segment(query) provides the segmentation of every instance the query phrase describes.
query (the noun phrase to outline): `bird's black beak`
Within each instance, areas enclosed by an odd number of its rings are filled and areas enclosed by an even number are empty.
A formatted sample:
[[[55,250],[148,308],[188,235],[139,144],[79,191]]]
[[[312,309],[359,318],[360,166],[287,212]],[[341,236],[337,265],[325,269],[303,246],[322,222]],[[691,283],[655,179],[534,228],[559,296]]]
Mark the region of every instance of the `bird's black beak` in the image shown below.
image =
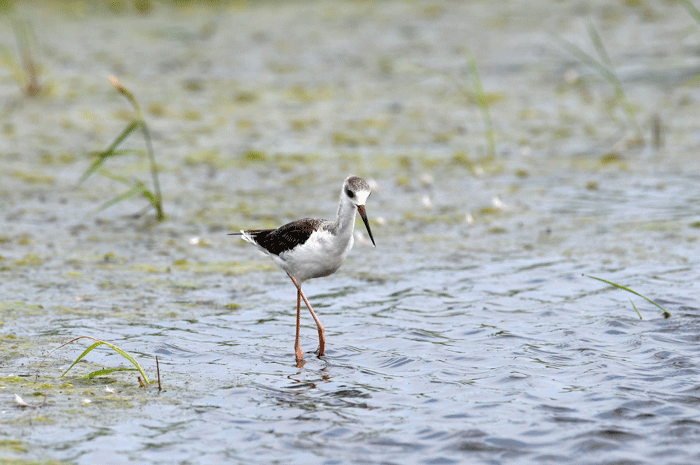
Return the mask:
[[[366,214],[365,207],[364,205],[358,205],[357,208],[360,215],[367,229],[370,238],[374,247],[376,247],[376,246],[370,227]]]

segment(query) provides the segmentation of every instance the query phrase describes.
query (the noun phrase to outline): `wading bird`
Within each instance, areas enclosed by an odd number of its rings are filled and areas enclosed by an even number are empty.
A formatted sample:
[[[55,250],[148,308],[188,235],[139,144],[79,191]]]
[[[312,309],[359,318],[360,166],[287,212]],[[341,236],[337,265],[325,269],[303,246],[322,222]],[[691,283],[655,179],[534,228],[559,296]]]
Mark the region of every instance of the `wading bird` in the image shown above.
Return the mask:
[[[306,218],[291,222],[276,229],[260,230],[243,230],[233,235],[241,235],[243,239],[252,244],[270,256],[275,264],[287,273],[297,289],[297,308],[295,348],[295,356],[298,365],[303,359],[303,351],[300,345],[300,318],[301,298],[305,302],[317,326],[319,339],[318,355],[323,357],[325,348],[325,332],[323,327],[302,290],[302,283],[309,279],[327,276],[338,270],[344,261],[354,243],[353,235],[355,222],[355,212],[359,213],[366,227],[372,244],[376,247],[365,211],[365,203],[371,192],[369,185],[364,179],[351,175],[344,181],[341,191],[336,221]]]

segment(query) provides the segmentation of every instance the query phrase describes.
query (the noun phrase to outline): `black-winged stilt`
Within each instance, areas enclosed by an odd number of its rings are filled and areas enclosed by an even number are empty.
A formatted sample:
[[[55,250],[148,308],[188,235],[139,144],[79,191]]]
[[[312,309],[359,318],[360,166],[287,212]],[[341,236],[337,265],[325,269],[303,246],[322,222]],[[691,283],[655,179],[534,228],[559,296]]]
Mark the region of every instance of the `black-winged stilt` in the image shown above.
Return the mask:
[[[353,245],[354,241],[353,235],[355,222],[355,211],[359,213],[367,229],[372,244],[376,247],[365,211],[365,203],[371,192],[369,185],[364,179],[351,175],[344,182],[342,187],[336,221],[306,218],[291,222],[276,229],[260,230],[243,230],[233,235],[241,235],[246,241],[251,243],[270,256],[276,265],[287,273],[297,288],[297,310],[295,348],[295,356],[298,365],[303,359],[303,352],[300,345],[300,304],[303,299],[317,325],[319,340],[318,355],[324,355],[325,345],[325,332],[323,327],[302,290],[301,285],[308,279],[328,276],[339,269]]]

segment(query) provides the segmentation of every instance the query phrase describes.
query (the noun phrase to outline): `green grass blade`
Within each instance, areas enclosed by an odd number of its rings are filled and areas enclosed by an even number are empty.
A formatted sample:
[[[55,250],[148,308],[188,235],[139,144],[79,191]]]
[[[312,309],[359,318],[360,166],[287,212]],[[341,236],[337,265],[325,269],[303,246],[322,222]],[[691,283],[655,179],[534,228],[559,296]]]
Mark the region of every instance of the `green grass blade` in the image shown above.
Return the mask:
[[[108,171],[104,170],[100,172],[104,176],[108,178],[118,182],[130,186],[134,186],[142,183],[138,181],[134,181],[124,176],[118,175]]]
[[[73,363],[61,376],[62,377],[76,365],[77,363],[94,349],[105,343],[102,341],[98,341],[93,344],[86,349]]]
[[[630,302],[633,307],[638,315],[641,321],[642,318],[643,320],[642,316],[634,303],[630,297]]]
[[[97,157],[97,158],[89,168],[83,174],[79,180],[77,184],[79,186],[93,173],[103,164],[108,157],[112,157],[123,156],[128,154],[137,153],[137,151],[132,149],[127,149],[123,150],[117,150],[109,152],[94,152],[89,155]]]
[[[133,186],[130,190],[109,200],[93,211],[93,213],[101,211],[139,192],[144,195],[155,209],[157,214],[157,221],[163,221],[165,217],[162,204],[162,197],[158,175],[158,168],[155,158],[151,136],[140,107],[132,92],[122,85],[116,77],[110,77],[110,81],[117,91],[127,98],[133,106],[136,113],[137,118],[130,122],[124,129],[105,150],[96,154],[97,158],[79,179],[78,185],[82,184],[87,178],[100,168],[107,158],[135,153],[135,150],[117,150],[120,145],[135,131],[139,129],[142,131],[146,146],[146,152],[149,160],[153,189],[148,191],[141,182],[137,180],[137,184],[123,177],[109,173],[101,172],[106,176],[121,183]]]
[[[604,76],[613,88],[617,99],[626,115],[629,123],[641,139],[643,134],[634,114],[634,110],[632,106],[629,102],[624,91],[621,83],[615,71],[614,66],[600,37],[597,31],[591,22],[588,23],[588,32],[600,58],[608,72]]]
[[[112,369],[104,369],[95,371],[86,375],[85,378],[92,379],[98,376],[109,374],[113,372],[130,371],[138,371],[138,369],[136,368],[114,368]]]
[[[84,351],[61,376],[65,376],[66,373],[90,352],[97,347],[104,344],[111,348],[121,355],[136,367],[135,369],[126,368],[110,369],[106,369],[98,370],[87,376],[92,377],[116,371],[134,371],[138,370],[142,376],[145,383],[149,384],[150,382],[138,362],[128,353],[114,345],[90,336],[79,336],[53,349],[46,355],[37,368],[36,379],[38,381],[39,374],[39,370],[48,357],[56,351],[72,343],[81,339],[90,339],[96,341]]]
[[[614,67],[605,47],[599,34],[590,20],[587,25],[588,33],[595,48],[600,58],[602,63],[612,72]]]
[[[142,120],[134,120],[127,126],[104,152],[105,153],[113,153],[118,146],[133,132],[142,124]]]
[[[110,343],[105,342],[105,344],[114,350],[133,364],[143,377],[144,383],[149,384],[150,382],[144,372],[139,363],[129,354],[123,350],[114,345]]]
[[[153,193],[144,187],[141,192],[143,196],[147,198],[153,207],[158,211],[159,209],[158,201]]]
[[[77,185],[79,186],[93,173],[97,170],[106,159],[104,152],[97,153],[98,158],[83,174],[78,181]]]
[[[151,202],[157,210],[157,221],[161,221],[164,219],[164,215],[162,207],[162,198],[159,181],[158,174],[159,173],[152,145],[152,142],[148,128],[145,122],[142,122],[141,127],[146,144],[150,164],[152,180],[154,189],[154,194]]]
[[[61,376],[65,376],[76,364],[93,350],[101,345],[106,345],[123,357],[135,366],[135,369],[125,369],[123,368],[98,370],[87,375],[87,377],[92,378],[100,374],[104,374],[116,371],[139,371],[142,376],[145,383],[149,384],[150,382],[144,372],[139,363],[129,354],[113,344],[86,336],[82,336],[91,339],[96,340],[96,342],[89,346],[71,365]],[[72,342],[81,338],[75,338]]]
[[[626,287],[612,282],[604,279],[588,275],[584,275],[584,276],[606,283],[615,287],[626,291],[643,298],[660,309],[661,309],[663,313],[665,318],[669,318],[671,315],[671,313],[654,301],[643,295],[637,292]]]
[[[568,52],[580,61],[592,68],[607,80],[609,79],[606,76],[610,71],[601,63],[578,46],[568,41],[557,35],[553,35],[554,39]]]
[[[490,114],[489,105],[482,84],[474,56],[470,52],[469,57],[469,63],[473,86],[478,105],[481,111],[485,126],[485,132],[488,145],[488,155],[491,159],[495,158],[495,142],[492,121]]]
[[[0,63],[10,71],[18,85],[22,86],[25,80],[25,73],[21,66],[17,63],[9,49],[3,45],[0,45]]]
[[[680,0],[681,5],[682,5],[695,20],[697,22],[700,24],[700,11],[688,0]]]
[[[142,185],[139,183],[131,189],[105,202],[100,206],[92,211],[91,214],[95,214],[100,212],[128,198],[134,195],[142,192]]]
[[[554,39],[566,50],[580,61],[592,68],[605,80],[612,86],[615,97],[623,111],[630,125],[640,140],[643,140],[643,135],[634,113],[634,108],[629,102],[619,79],[615,73],[613,65],[605,48],[599,34],[592,24],[589,23],[588,28],[589,35],[601,60],[599,60],[587,53],[579,47],[557,35],[553,35]]]
[[[128,151],[116,151],[117,147],[134,131],[138,128],[141,123],[140,121],[132,121],[112,143],[108,148],[101,152],[97,152],[98,159],[86,170],[78,181],[78,185],[81,185],[90,175],[96,171],[107,158],[115,156],[120,156],[130,152]]]
[[[114,157],[124,156],[134,154],[141,154],[142,151],[135,149],[122,149],[118,150],[115,150],[109,153],[107,156]],[[87,155],[91,157],[96,157],[105,156],[106,152],[91,152]]]

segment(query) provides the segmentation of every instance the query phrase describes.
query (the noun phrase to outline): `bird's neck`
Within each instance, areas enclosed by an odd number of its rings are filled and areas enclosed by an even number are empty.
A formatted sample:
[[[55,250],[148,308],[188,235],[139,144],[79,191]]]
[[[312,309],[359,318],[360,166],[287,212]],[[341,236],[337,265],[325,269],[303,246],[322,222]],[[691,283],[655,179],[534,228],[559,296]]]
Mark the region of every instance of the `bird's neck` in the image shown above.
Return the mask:
[[[341,235],[346,235],[351,236],[354,230],[356,210],[355,205],[343,199],[339,204],[337,220],[338,230]]]

